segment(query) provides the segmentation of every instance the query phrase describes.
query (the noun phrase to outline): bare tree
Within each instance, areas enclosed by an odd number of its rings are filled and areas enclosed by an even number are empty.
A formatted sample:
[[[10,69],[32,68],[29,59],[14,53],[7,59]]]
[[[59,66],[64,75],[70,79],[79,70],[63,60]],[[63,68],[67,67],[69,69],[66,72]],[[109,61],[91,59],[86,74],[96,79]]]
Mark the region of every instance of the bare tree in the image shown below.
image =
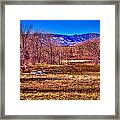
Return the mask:
[[[30,58],[28,50],[26,49],[27,47],[27,41],[30,34],[30,32],[32,28],[31,24],[30,26],[25,25],[24,27],[21,23],[20,25],[20,53],[21,57],[20,55],[21,61],[21,65],[27,64],[26,61]]]

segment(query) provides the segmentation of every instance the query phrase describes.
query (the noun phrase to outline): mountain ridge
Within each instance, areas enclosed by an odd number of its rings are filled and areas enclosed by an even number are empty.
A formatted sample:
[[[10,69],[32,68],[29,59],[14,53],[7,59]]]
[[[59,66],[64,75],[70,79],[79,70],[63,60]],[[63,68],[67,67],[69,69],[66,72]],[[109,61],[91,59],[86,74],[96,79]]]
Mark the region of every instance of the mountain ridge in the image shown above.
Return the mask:
[[[52,36],[52,40],[57,41],[58,41],[61,46],[71,46],[77,43],[88,40],[92,39],[96,39],[96,41],[99,37],[100,39],[100,34],[98,33],[85,33],[87,34],[83,34],[77,35],[79,34],[71,35],[65,35],[55,34],[51,34]]]

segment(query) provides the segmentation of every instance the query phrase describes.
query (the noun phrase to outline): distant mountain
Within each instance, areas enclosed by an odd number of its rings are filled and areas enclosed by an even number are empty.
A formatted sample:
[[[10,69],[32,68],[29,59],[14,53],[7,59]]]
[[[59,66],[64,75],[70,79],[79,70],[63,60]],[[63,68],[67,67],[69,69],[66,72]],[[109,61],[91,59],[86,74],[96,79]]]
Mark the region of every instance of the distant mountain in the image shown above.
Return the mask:
[[[99,37],[100,39],[100,34],[96,33],[86,33],[88,34],[76,35],[78,34],[72,35],[64,35],[56,34],[52,34],[52,40],[57,41],[58,42],[60,46],[71,46],[83,41],[89,40],[93,40],[96,39],[96,41]]]

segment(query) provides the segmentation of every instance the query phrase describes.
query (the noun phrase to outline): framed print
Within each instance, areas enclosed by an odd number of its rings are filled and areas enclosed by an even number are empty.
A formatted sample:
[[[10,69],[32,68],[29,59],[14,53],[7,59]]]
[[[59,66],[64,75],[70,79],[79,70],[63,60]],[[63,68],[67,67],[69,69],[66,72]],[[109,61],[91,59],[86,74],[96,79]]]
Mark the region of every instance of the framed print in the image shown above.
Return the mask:
[[[1,15],[1,84],[1,118],[4,119],[119,119],[119,68],[119,63],[119,1],[82,1],[77,1],[8,1],[1,2],[1,6],[2,10]]]

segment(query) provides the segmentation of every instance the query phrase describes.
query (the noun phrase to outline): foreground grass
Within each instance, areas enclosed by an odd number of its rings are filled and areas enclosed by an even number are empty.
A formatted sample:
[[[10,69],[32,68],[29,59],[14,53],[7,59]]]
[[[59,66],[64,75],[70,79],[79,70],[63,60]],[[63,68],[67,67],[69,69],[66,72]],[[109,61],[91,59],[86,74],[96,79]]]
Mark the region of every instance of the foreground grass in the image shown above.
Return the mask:
[[[82,72],[82,73],[77,71],[77,74],[57,74],[57,71],[56,74],[46,73],[48,74],[38,75],[38,76],[26,74],[22,74],[21,77],[20,82],[21,80],[20,89],[21,93],[20,94],[20,99],[23,100],[99,100],[100,98],[100,73],[98,72]]]
[[[74,92],[39,92],[33,91],[33,93],[22,93],[20,94],[21,98],[21,100],[99,100],[100,98],[100,93],[96,92],[97,93],[93,92],[95,93],[88,93]]]

